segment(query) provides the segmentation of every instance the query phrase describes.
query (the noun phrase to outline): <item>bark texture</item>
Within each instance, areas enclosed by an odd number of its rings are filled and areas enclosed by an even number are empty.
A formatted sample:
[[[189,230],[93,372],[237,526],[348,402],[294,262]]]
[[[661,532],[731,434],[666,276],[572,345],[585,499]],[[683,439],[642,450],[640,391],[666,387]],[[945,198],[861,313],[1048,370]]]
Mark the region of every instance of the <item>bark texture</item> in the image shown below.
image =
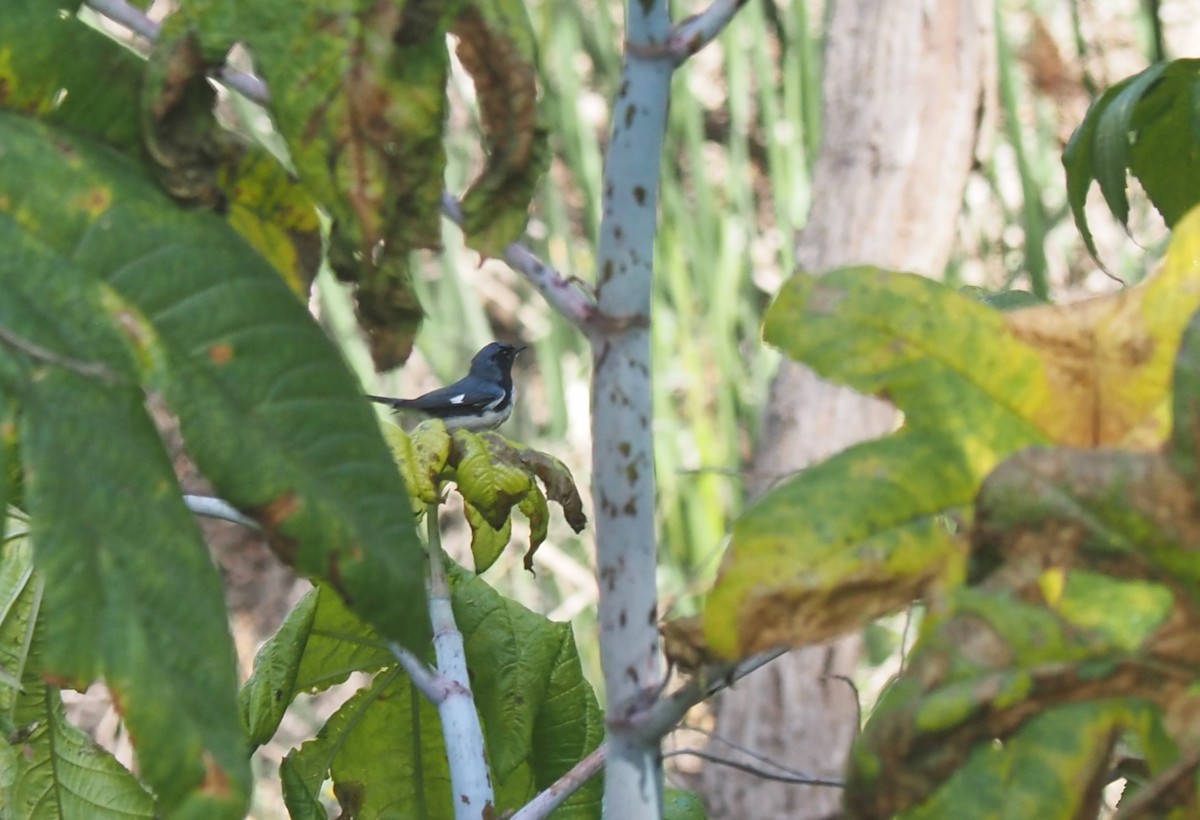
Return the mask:
[[[808,222],[797,241],[797,257],[804,269],[816,273],[847,264],[866,263],[939,277],[952,250],[961,202],[987,100],[991,99],[992,13],[990,0],[834,0],[829,17],[824,65],[822,146],[814,168],[813,203]],[[715,704],[717,735],[810,775],[840,775],[858,724],[854,690],[837,676],[852,675],[860,653],[860,638],[854,634],[824,646],[803,648],[786,655],[725,693]],[[757,496],[781,478],[857,442],[887,433],[897,421],[891,406],[825,382],[804,367],[786,361],[775,377],[765,411],[762,437],[750,468],[750,495]],[[734,769],[709,764],[704,768],[701,787],[713,818],[818,818],[837,814],[842,799],[839,790],[776,783]]]

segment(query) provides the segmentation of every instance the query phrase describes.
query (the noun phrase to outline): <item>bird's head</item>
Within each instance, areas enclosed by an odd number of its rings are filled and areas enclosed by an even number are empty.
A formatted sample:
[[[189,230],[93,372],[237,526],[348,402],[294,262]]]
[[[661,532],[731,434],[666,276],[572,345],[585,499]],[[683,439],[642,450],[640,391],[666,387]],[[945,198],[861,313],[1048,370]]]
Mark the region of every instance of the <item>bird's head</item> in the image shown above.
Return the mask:
[[[516,346],[500,342],[493,342],[481,349],[472,359],[470,369],[471,375],[487,378],[503,378],[509,375],[517,354],[526,349],[524,346]]]

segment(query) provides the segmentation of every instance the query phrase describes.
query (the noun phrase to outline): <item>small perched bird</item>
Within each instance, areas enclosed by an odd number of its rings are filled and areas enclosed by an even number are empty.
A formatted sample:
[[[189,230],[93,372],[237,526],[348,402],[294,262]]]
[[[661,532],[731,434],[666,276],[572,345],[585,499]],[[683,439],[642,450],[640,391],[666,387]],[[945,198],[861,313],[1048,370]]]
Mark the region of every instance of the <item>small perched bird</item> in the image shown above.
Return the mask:
[[[411,409],[443,420],[449,429],[485,430],[497,428],[511,415],[515,394],[511,372],[516,355],[526,348],[493,341],[481,349],[472,359],[468,375],[455,383],[432,391],[413,399],[394,398],[368,395],[367,399],[388,405],[396,411]]]

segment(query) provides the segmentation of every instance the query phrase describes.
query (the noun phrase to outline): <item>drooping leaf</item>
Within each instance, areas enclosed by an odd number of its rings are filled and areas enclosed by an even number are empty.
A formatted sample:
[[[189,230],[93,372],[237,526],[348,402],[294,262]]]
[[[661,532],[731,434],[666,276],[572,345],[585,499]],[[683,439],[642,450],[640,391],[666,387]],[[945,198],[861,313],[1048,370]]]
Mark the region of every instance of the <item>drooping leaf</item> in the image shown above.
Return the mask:
[[[536,41],[529,18],[522,0],[477,0],[466,5],[452,23],[457,40],[456,53],[474,81],[480,107],[488,163],[463,197],[464,230],[471,246],[490,256],[501,256],[506,245],[518,239],[525,229],[528,205],[549,162],[548,130],[538,114]]]
[[[96,746],[86,735],[67,721],[58,690],[47,685],[42,677],[43,628],[39,619],[44,618],[42,581],[34,572],[30,540],[11,528],[0,549],[0,671],[0,712],[5,730],[0,742],[0,816],[33,820],[66,820],[82,816],[102,820],[155,816],[154,801],[133,775],[110,754]]]
[[[495,529],[502,527],[519,500],[528,492],[537,490],[530,474],[511,464],[497,458],[489,440],[468,431],[457,431],[452,440],[452,460],[458,490],[480,515]]]
[[[482,573],[494,563],[510,541],[512,509],[520,509],[530,521],[530,539],[525,558],[526,569],[532,570],[532,556],[547,536],[549,519],[548,499],[559,504],[569,525],[578,533],[586,524],[581,498],[569,470],[561,461],[546,453],[522,446],[495,432],[474,433],[458,429],[451,437],[440,420],[423,421],[409,435],[394,425],[384,425],[384,431],[405,480],[424,504],[439,501],[442,483],[453,480],[464,499],[467,520],[472,532],[472,551],[476,573]]]
[[[98,138],[139,160],[143,150],[136,116],[147,62],[56,4],[30,0],[6,2],[0,26],[0,108],[14,109]],[[166,140],[189,142],[185,156],[169,156],[178,184],[191,189],[191,196],[220,205],[232,226],[280,271],[293,289],[304,296],[320,261],[321,244],[317,211],[311,199],[263,149],[237,143],[230,132],[218,127],[210,108],[214,95],[202,72],[206,65],[196,62],[187,76],[176,78],[176,91],[191,89],[159,112],[172,126],[152,131],[151,150],[166,150]],[[210,126],[199,129],[197,122],[205,116]],[[206,170],[196,180],[198,165]],[[179,117],[181,108],[191,116]]]

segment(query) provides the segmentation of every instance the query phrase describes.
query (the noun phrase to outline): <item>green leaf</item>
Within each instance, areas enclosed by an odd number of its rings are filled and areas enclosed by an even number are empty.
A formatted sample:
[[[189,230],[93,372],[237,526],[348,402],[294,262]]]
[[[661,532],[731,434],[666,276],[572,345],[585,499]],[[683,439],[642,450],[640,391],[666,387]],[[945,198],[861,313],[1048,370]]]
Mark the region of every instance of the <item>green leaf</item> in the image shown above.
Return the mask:
[[[695,793],[686,790],[674,788],[667,788],[664,795],[663,816],[664,820],[704,820],[707,816],[703,803]]]
[[[101,819],[155,816],[153,799],[130,772],[67,721],[58,690],[45,684],[41,667],[45,611],[41,608],[43,583],[34,573],[29,540],[11,529],[0,550],[0,667],[16,679],[0,678],[0,714],[7,729],[0,747],[0,816],[36,820],[84,817]]]
[[[1166,63],[1159,63],[1138,74],[1105,101],[1103,108],[1097,112],[1099,119],[1093,138],[1092,174],[1099,184],[1107,204],[1122,225],[1127,225],[1129,209],[1125,191],[1127,170],[1130,163],[1130,144],[1134,109],[1143,94],[1162,74],[1166,67]]]
[[[232,708],[236,679],[221,584],[192,516],[183,505],[172,466],[147,415],[127,351],[114,328],[104,320],[104,293],[97,281],[0,212],[0,242],[6,249],[0,280],[7,297],[0,307],[0,326],[22,346],[3,349],[23,377],[5,385],[23,407],[17,428],[38,567],[46,579],[45,675],[83,685],[102,675],[119,702],[137,750],[142,775],[154,788],[165,810],[179,815],[240,816],[250,789],[243,736]],[[20,150],[19,140],[12,140],[8,157]],[[23,217],[19,199],[13,211]]]
[[[344,681],[355,671],[375,672],[393,664],[395,660],[376,631],[348,609],[339,596],[327,587],[318,586],[309,592],[289,613],[277,632],[267,641],[256,655],[252,673],[239,694],[239,704],[253,743],[260,746],[273,736],[287,708],[298,694],[319,692]]]
[[[941,518],[970,503],[987,473],[1021,447],[1056,442],[1084,447],[1117,444],[1144,449],[1158,448],[1166,434],[1172,362],[1184,324],[1198,305],[1200,215],[1179,222],[1163,269],[1155,278],[1113,296],[1066,307],[1044,305],[1001,313],[926,278],[863,267],[839,269],[819,277],[798,274],[783,287],[765,318],[764,338],[825,377],[891,401],[905,416],[901,431],[855,446],[780,483],[746,511],[734,525],[731,554],[706,602],[703,627],[710,655],[737,657],[785,644],[799,645],[827,639],[899,608],[939,585],[961,580],[963,549]]]
[[[265,643],[255,655],[252,673],[238,693],[238,702],[243,722],[253,746],[261,746],[274,735],[297,689],[295,684],[301,658],[304,654],[311,631],[317,608],[319,589],[314,589],[297,603],[273,637]],[[336,596],[328,591],[326,597],[333,600]]]
[[[1097,181],[1114,216],[1127,228],[1129,206],[1126,191],[1126,175],[1132,171],[1168,225],[1173,227],[1200,198],[1200,133],[1196,126],[1196,96],[1200,91],[1200,60],[1184,59],[1157,64],[1111,87],[1094,102],[1064,150],[1063,161],[1067,178],[1068,200],[1077,225],[1093,258],[1097,253],[1084,208],[1092,181]]]
[[[1137,132],[1129,161],[1130,170],[1139,181],[1168,226],[1175,227],[1183,216],[1200,201],[1200,135],[1195,128],[1197,95],[1200,91],[1200,59],[1187,59],[1168,62],[1159,81],[1148,88],[1136,105],[1133,124]]]
[[[520,499],[533,488],[532,476],[519,468],[499,459],[490,444],[494,441],[461,429],[454,434],[453,443],[456,452],[452,458],[457,486],[464,499],[472,505],[493,529],[500,529]]]
[[[318,692],[347,679],[352,672],[375,672],[393,664],[394,658],[377,633],[359,616],[349,609],[337,595],[330,594],[330,590],[319,587],[310,595],[318,595],[318,601],[309,634],[303,648],[294,683],[294,692]],[[427,654],[428,647],[423,647],[418,654]]]
[[[384,633],[410,646],[422,646],[430,631],[424,602],[423,559],[403,484],[388,456],[374,418],[342,358],[268,265],[215,216],[178,210],[135,167],[99,147],[15,117],[0,115],[6,151],[0,158],[0,215],[11,214],[25,231],[108,284],[105,309],[123,331],[148,385],[161,390],[179,416],[190,454],[221,495],[262,522],[278,554],[307,575],[328,580]]]

